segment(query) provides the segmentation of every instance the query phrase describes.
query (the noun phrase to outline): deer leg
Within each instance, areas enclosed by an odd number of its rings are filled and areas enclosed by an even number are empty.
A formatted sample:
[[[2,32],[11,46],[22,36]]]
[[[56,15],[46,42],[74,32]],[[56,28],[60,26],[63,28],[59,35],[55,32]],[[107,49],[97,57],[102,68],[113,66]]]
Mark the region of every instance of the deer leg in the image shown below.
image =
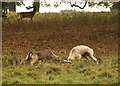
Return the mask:
[[[81,59],[81,55],[79,54],[78,56],[78,60],[80,60]]]
[[[91,61],[91,59],[88,53],[86,51],[82,56],[86,59],[90,61]]]
[[[23,59],[25,60],[21,61],[19,65],[20,65],[28,59]]]
[[[32,18],[31,16],[31,20],[32,22]]]
[[[85,58],[90,61],[91,61],[91,58],[88,56],[85,57]]]
[[[97,59],[93,56],[89,56],[98,64],[99,63]]]

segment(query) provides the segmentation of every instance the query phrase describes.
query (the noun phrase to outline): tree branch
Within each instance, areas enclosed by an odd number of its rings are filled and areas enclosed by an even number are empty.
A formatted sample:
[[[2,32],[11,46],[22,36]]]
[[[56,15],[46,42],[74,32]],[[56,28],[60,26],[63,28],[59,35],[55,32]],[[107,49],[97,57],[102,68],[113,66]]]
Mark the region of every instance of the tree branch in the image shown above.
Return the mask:
[[[71,4],[71,7],[76,6],[74,7],[78,7],[81,9],[84,9],[87,3],[87,1],[86,1],[83,7],[80,7],[80,6],[75,4]]]

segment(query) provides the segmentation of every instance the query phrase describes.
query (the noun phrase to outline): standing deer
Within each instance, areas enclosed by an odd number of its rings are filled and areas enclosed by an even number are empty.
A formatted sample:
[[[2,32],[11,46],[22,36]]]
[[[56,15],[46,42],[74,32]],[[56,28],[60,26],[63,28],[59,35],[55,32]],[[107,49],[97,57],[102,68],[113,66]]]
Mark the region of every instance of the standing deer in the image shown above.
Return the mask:
[[[24,12],[18,13],[20,17],[20,20],[22,20],[22,18],[26,18],[24,17],[29,18],[32,20],[32,19],[36,12],[36,7],[32,6],[34,7],[28,6],[30,7],[26,7],[28,10],[32,8],[33,8],[33,11],[31,12]]]

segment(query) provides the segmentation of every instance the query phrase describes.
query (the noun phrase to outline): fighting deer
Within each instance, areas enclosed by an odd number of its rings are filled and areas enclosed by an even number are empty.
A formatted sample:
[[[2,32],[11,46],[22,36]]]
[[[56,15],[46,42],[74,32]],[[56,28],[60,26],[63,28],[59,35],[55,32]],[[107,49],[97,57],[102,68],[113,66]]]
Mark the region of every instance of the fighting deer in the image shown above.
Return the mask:
[[[39,60],[46,61],[60,62],[60,60],[58,56],[56,55],[51,51],[47,50],[42,50],[44,51],[36,51],[28,52],[27,56],[26,56],[25,60],[23,60],[20,64],[21,66],[22,63],[31,59],[31,63],[30,61],[31,65],[33,65],[39,61]]]
[[[76,46],[72,48],[67,59],[67,60],[64,61],[71,61],[77,59],[75,58],[80,59],[82,57],[83,57],[91,61],[91,59],[94,60],[98,65],[98,63],[97,59],[93,56],[94,52],[93,49],[87,46],[83,45],[78,45],[80,46]]]

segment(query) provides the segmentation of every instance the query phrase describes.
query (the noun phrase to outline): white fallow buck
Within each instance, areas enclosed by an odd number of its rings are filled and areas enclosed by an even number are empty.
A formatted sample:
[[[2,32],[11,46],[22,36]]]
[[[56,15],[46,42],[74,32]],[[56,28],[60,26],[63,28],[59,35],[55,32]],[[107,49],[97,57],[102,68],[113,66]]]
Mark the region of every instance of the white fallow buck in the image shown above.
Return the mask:
[[[64,61],[71,61],[77,59],[75,58],[80,59],[82,57],[83,57],[91,61],[91,59],[94,60],[98,65],[98,61],[94,56],[93,57],[94,53],[93,49],[85,45],[78,45],[80,46],[76,46],[72,48],[67,59],[67,60]]]

